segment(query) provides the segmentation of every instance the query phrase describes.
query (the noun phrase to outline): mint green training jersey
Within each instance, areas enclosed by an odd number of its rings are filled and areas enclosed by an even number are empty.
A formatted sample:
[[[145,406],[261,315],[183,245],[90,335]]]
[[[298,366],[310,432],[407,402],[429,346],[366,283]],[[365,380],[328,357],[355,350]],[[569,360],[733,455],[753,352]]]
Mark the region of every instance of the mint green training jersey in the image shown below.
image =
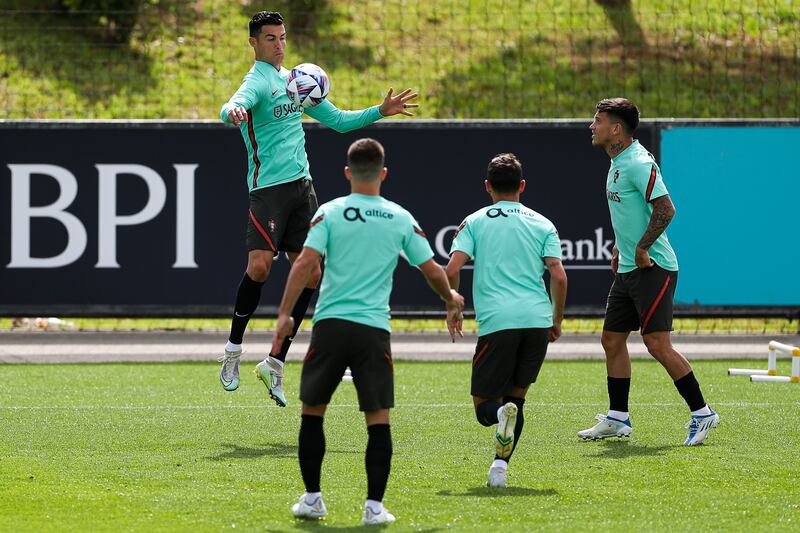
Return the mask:
[[[608,173],[606,187],[608,203],[619,256],[618,273],[625,273],[636,269],[635,258],[635,249],[647,229],[653,210],[651,202],[655,199],[668,194],[659,169],[653,156],[635,139],[632,144],[613,159]],[[661,233],[648,251],[652,260],[665,270],[678,271],[677,258],[665,233]]]
[[[450,254],[459,251],[474,259],[473,300],[480,336],[507,329],[534,328],[552,328],[552,305],[543,280],[545,257],[561,258],[560,238],[552,222],[540,214],[518,202],[502,201],[485,207],[468,216],[460,225],[454,237]]]
[[[361,111],[341,111],[326,99],[317,106],[307,109],[296,106],[286,94],[286,80],[291,72],[283,67],[279,70],[268,63],[257,60],[245,77],[241,86],[221,109],[220,116],[223,122],[229,123],[228,112],[235,107],[242,107],[247,110],[248,120],[239,125],[247,150],[249,167],[247,179],[249,191],[293,181],[302,178],[311,179],[305,147],[305,138],[301,119],[303,111],[313,118],[339,132],[346,132],[363,127],[382,118],[378,105]]]
[[[404,253],[409,263],[416,266],[430,260],[434,255],[425,235],[412,215],[399,205],[381,197],[353,193],[348,196],[335,199],[320,206],[312,220],[310,229],[304,245],[325,255],[325,268],[319,297],[313,317],[313,323],[326,319],[335,318],[351,321],[391,332],[389,299],[393,280],[393,274],[400,254]]]

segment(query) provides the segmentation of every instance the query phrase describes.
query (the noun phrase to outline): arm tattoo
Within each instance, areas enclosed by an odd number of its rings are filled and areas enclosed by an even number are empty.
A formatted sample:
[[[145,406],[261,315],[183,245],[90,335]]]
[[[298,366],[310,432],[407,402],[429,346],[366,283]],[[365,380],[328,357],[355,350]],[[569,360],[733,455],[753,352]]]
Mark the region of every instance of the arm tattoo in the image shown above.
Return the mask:
[[[668,195],[666,195],[653,201],[653,212],[650,219],[649,224],[644,234],[638,244],[638,247],[648,250],[656,240],[665,230],[671,221],[675,212],[674,207]]]

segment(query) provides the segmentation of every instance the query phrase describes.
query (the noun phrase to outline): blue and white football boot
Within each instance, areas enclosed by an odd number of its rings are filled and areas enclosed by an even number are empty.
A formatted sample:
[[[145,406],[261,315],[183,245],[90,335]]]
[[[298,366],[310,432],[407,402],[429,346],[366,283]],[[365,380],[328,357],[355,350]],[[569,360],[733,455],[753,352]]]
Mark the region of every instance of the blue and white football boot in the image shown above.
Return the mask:
[[[720,418],[718,414],[711,410],[711,414],[707,415],[701,415],[697,416],[693,415],[691,419],[685,426],[689,431],[688,435],[683,445],[692,446],[702,444],[706,438],[709,431],[718,425]]]

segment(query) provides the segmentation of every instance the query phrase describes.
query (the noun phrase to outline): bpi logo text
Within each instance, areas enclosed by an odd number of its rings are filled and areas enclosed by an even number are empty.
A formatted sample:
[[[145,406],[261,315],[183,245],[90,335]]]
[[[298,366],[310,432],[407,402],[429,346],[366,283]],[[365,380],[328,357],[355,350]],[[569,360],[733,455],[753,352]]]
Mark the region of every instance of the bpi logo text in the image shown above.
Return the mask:
[[[85,251],[88,241],[86,228],[76,216],[66,210],[76,198],[78,191],[78,181],[70,171],[60,166],[47,164],[8,164],[11,174],[11,259],[7,268],[56,268],[68,265],[79,259]],[[167,195],[165,181],[157,172],[147,166],[136,164],[97,164],[98,182],[98,258],[95,268],[118,268],[116,239],[117,227],[142,224],[155,218],[164,208]],[[194,222],[195,172],[198,164],[173,164],[176,174],[176,243],[174,268],[198,268],[194,255]],[[50,257],[31,257],[30,226],[31,219],[37,217],[54,219],[61,223],[67,231],[67,245],[60,254]],[[148,190],[148,198],[144,207],[137,212],[129,215],[117,215],[117,181],[119,175],[135,175],[144,181]],[[59,196],[53,203],[43,206],[32,206],[30,192],[32,175],[45,175],[57,180],[60,190]]]

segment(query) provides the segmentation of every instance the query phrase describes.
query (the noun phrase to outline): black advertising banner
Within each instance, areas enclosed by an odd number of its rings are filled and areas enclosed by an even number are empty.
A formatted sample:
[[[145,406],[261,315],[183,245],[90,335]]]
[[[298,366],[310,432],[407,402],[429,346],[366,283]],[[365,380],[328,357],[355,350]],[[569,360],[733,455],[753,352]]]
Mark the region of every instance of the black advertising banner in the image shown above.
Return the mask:
[[[0,123],[0,315],[93,315],[228,316],[246,263],[245,233],[247,220],[246,152],[238,129],[211,123],[44,122]],[[608,266],[613,238],[605,198],[605,177],[609,161],[604,151],[591,147],[587,121],[528,122],[399,121],[382,123],[343,135],[313,123],[306,126],[307,146],[315,188],[320,202],[350,193],[343,173],[348,145],[358,137],[373,136],[386,146],[389,172],[382,194],[411,210],[424,229],[440,263],[445,264],[453,233],[463,217],[490,202],[484,188],[486,165],[499,152],[513,152],[522,160],[527,186],[522,202],[551,219],[559,230],[569,281],[568,310],[601,310],[612,278]],[[397,312],[440,311],[442,306],[419,272],[401,260],[395,275],[392,305]],[[284,257],[275,262],[261,300],[261,313],[275,312],[288,271],[288,263]],[[653,125],[642,125],[636,136],[655,152]],[[471,271],[464,271],[461,290],[467,296],[471,291]]]

